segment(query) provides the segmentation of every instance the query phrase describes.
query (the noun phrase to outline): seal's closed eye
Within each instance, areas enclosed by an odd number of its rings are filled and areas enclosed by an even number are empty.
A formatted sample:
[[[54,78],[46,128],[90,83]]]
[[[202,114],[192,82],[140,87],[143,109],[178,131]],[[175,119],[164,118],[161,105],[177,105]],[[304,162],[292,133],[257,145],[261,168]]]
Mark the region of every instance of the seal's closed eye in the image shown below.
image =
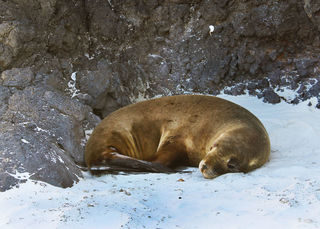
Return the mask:
[[[232,157],[228,160],[227,165],[228,169],[230,169],[230,171],[237,171],[239,166],[239,162],[237,158],[233,157]]]

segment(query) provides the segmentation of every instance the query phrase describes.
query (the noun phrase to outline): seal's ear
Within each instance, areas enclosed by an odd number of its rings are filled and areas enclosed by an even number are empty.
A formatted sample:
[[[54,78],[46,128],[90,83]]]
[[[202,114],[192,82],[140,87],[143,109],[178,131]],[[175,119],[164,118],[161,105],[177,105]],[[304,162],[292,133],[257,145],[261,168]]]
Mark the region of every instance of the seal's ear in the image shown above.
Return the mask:
[[[238,172],[239,170],[239,162],[237,158],[233,157],[231,157],[227,162],[227,166],[230,171],[233,172]]]

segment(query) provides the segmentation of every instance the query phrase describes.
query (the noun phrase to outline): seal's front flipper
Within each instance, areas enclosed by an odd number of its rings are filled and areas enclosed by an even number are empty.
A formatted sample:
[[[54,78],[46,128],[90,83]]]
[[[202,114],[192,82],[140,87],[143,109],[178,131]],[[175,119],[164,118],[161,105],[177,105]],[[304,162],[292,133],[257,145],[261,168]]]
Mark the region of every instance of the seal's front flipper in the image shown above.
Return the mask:
[[[154,162],[150,162],[137,159],[117,153],[118,152],[111,152],[108,156],[103,165],[101,166],[92,167],[91,170],[110,171],[114,171],[135,172],[145,172],[166,173],[171,173],[175,172],[175,171],[159,163]]]

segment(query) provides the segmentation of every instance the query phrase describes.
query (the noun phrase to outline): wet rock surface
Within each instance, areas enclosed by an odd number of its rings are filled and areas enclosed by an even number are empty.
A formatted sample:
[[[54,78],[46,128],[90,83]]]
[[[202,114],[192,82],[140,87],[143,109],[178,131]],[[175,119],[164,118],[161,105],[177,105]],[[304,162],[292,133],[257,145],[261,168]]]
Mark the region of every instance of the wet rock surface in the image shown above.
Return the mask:
[[[81,177],[81,171],[75,164],[83,164],[83,153],[87,135],[100,120],[112,111],[138,100],[155,96],[188,93],[203,93],[216,95],[222,92],[237,95],[248,93],[270,103],[288,102],[294,104],[315,97],[320,108],[320,77],[319,70],[320,48],[320,4],[315,0],[249,1],[171,0],[159,1],[124,0],[116,1],[93,0],[73,1],[61,0],[9,1],[0,0],[0,177],[0,190],[4,191],[25,180],[20,174],[28,173],[32,179],[44,181],[57,186],[69,187]],[[281,93],[287,88],[296,92],[294,97],[286,98]]]

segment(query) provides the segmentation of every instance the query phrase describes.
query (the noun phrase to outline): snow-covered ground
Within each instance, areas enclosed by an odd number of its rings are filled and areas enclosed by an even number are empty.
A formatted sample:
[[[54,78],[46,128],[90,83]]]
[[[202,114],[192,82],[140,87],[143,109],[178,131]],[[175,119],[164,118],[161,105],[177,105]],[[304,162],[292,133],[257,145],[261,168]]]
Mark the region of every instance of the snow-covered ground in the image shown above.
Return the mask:
[[[35,183],[31,181],[16,188],[0,194],[0,228],[142,228],[260,228],[320,228],[320,110],[307,106],[308,101],[295,106],[284,103],[274,105],[266,104],[254,97],[244,96],[233,97],[224,95],[222,97],[235,102],[245,107],[255,114],[265,125],[271,138],[272,150],[270,161],[265,166],[247,174],[226,174],[215,179],[209,180],[204,179],[196,168],[190,168],[191,173],[174,174],[107,175],[100,177],[95,177],[85,174],[85,178],[71,188],[62,189],[39,182]]]

